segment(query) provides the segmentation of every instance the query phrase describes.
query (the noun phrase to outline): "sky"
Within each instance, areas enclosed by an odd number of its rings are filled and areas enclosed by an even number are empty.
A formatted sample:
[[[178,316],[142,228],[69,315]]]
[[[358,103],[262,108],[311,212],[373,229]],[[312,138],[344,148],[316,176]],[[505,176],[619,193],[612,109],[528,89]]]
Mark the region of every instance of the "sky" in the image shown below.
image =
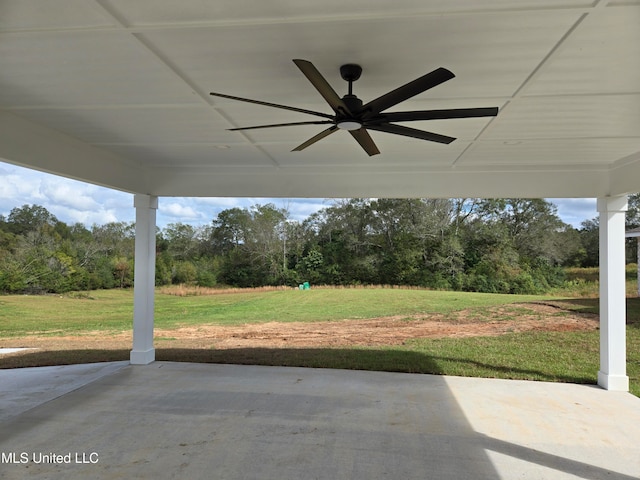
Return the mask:
[[[94,224],[100,225],[111,222],[132,222],[135,218],[132,194],[101,187],[0,162],[0,215],[7,217],[13,208],[34,204],[44,207],[61,221],[71,225],[79,222],[88,227]],[[302,221],[314,212],[331,205],[332,199],[231,198],[160,197],[157,215],[157,224],[161,229],[172,223],[184,223],[196,226],[207,225],[223,210],[237,207],[244,208],[272,203],[278,208],[285,208],[289,211],[291,220]],[[597,217],[596,199],[546,199],[556,205],[558,214],[564,222],[579,228],[582,221]]]

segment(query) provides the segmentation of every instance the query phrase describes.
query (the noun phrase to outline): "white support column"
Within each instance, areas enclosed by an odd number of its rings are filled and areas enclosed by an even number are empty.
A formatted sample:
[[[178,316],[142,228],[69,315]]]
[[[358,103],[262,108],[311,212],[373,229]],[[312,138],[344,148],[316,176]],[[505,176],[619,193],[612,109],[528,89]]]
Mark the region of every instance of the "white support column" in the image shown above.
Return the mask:
[[[626,374],[626,310],[625,277],[625,213],[627,209],[627,197],[600,197],[597,202],[600,226],[600,331],[600,370],[598,374],[598,385],[608,390],[629,391],[629,380]]]
[[[153,346],[154,326],[154,299],[155,277],[155,244],[156,212],[158,205],[157,197],[148,195],[136,194],[134,198],[134,206],[136,210],[135,239],[134,297],[133,348],[130,354],[130,364],[149,364],[155,360],[155,350]]]

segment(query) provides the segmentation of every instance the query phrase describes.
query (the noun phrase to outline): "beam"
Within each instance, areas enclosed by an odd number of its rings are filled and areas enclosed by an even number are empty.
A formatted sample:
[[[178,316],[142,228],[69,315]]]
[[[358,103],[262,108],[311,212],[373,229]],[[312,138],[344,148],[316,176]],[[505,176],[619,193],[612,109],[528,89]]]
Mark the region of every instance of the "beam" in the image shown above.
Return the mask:
[[[276,169],[269,166],[233,167],[221,166],[213,170],[207,168],[155,167],[147,172],[153,195],[168,196],[207,197],[213,192],[222,197],[339,198],[368,197],[401,198],[455,198],[459,197],[496,198],[593,198],[607,195],[610,187],[608,170],[585,166],[572,168],[549,167],[542,171],[531,168],[493,167],[489,166],[474,168],[429,167],[425,160],[424,167],[399,166],[394,164],[380,165],[341,166],[336,163],[325,167],[311,166],[289,166]]]
[[[636,192],[638,189],[637,179],[640,178],[640,151],[614,162],[610,170],[610,185],[608,194],[613,195],[619,195],[626,194],[630,192]]]
[[[154,323],[155,257],[155,246],[156,212],[158,205],[157,197],[148,195],[136,194],[133,199],[136,211],[135,244],[134,290],[133,349],[130,354],[130,363],[143,365],[151,363],[155,360],[155,350],[153,345]]]
[[[629,391],[629,379],[626,373],[626,306],[625,283],[625,213],[627,209],[627,200],[626,196],[598,198],[597,204],[600,221],[600,361],[600,370],[598,374],[598,385],[608,390]]]
[[[13,164],[102,186],[129,192],[148,191],[145,171],[137,164],[122,157],[40,124],[36,123],[7,111],[0,109],[0,159]]]

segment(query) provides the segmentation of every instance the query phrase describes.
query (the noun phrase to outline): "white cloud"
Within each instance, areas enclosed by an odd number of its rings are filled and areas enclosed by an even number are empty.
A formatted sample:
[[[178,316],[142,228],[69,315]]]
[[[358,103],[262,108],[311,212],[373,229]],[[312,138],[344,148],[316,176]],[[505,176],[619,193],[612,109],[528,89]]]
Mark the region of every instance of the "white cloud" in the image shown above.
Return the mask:
[[[3,174],[0,184],[0,199],[6,200],[17,199],[23,199],[21,205],[27,203],[35,203],[33,202],[46,200],[40,191],[41,179],[39,178],[27,175],[24,176],[11,171]]]
[[[119,221],[133,221],[134,215],[132,195],[125,193],[45,173],[8,164],[0,164],[0,215],[7,216],[12,209],[27,204],[36,204],[44,207],[61,221],[70,224],[79,222],[89,226],[93,224],[102,224]]]
[[[225,209],[228,208],[232,208],[238,205],[238,199],[229,197],[199,197],[195,198],[192,198],[193,201],[202,205],[208,205],[213,207]]]
[[[65,223],[81,223],[88,226],[93,224],[102,225],[107,223],[125,221],[132,221],[132,218],[123,218],[116,215],[115,211],[102,209],[82,211],[80,210],[59,208],[64,213],[64,217],[70,219],[65,221]]]
[[[197,220],[201,219],[201,215],[197,212],[190,206],[187,206],[181,203],[175,202],[166,205],[159,202],[158,213],[169,217],[177,219],[183,223],[188,223],[189,220]]]
[[[304,220],[314,213],[330,206],[330,202],[322,199],[292,199],[287,207],[291,219],[298,221],[302,221]]]
[[[85,211],[96,210],[100,208],[97,201],[89,195],[94,194],[89,185],[63,179],[53,178],[44,180],[41,185],[41,191],[43,195],[48,201],[48,203],[55,204],[68,207],[73,210],[81,210]]]

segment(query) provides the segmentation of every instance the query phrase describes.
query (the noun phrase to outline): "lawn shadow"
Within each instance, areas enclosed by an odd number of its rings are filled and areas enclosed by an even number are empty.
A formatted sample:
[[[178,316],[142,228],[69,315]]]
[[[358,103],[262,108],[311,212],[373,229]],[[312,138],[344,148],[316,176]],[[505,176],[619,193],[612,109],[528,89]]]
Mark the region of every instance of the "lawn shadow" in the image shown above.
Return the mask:
[[[63,349],[59,350],[33,350],[7,355],[0,356],[0,369],[33,367],[66,365],[96,363],[122,361],[128,361],[130,357],[130,349]]]
[[[553,301],[564,304],[575,306],[575,313],[598,313],[599,307],[599,298],[561,298],[555,299],[554,297]]]
[[[174,362],[275,366],[378,371],[440,375],[456,375],[447,365],[456,365],[458,372],[466,366],[471,370],[484,370],[486,378],[520,379],[569,383],[590,384],[594,383],[594,378],[586,376],[562,375],[541,371],[486,363],[467,358],[438,356],[397,348],[284,348],[247,347],[229,349],[175,348],[156,348],[156,360]],[[9,355],[0,359],[0,369],[107,362],[129,360],[130,349],[77,349],[76,350],[32,351]]]
[[[582,313],[593,314],[599,314],[599,298],[564,298],[562,299],[553,300],[563,304],[570,305],[569,309],[574,313],[578,315]],[[640,326],[640,298],[636,297],[626,297],[626,321],[627,325]]]
[[[475,360],[455,357],[433,356],[433,360],[437,362],[447,362],[467,365],[472,368],[484,370],[488,375],[477,375],[482,378],[493,378],[514,379],[534,381],[556,382],[580,384],[596,384],[596,378],[595,374],[590,376],[568,375],[561,375],[538,370],[518,368],[516,367],[495,365],[482,362]]]
[[[156,348],[156,359],[164,361],[253,365],[281,366],[362,370],[414,373],[445,374],[437,362],[430,356],[417,352],[406,351],[397,349],[347,348],[284,348],[248,347],[247,348],[217,349]]]
[[[156,361],[276,366],[287,366],[400,372],[444,374],[435,361],[428,356],[421,353],[389,349],[345,348],[273,348],[253,347],[229,349],[169,348],[156,348]],[[64,349],[60,350],[34,350],[11,354],[0,357],[0,369],[107,362],[129,360],[131,349]]]

